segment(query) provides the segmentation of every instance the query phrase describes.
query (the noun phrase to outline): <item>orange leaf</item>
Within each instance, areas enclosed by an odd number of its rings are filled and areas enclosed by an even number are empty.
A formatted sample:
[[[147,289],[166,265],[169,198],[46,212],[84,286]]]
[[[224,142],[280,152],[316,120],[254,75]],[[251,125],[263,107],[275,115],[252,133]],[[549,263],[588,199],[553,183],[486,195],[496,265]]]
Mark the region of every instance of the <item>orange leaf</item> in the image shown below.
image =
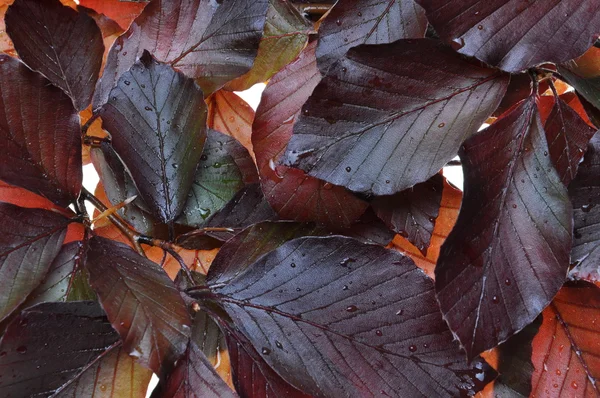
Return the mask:
[[[451,231],[456,221],[460,207],[462,198],[462,192],[458,189],[454,187],[444,178],[444,185],[440,207],[439,214],[436,220],[429,247],[425,256],[412,244],[407,239],[400,235],[396,235],[389,247],[397,250],[411,257],[417,266],[425,271],[429,277],[434,278],[434,270],[439,254],[441,246]]]
[[[255,114],[253,109],[244,100],[234,93],[223,90],[219,90],[213,94],[207,99],[208,111],[207,123],[208,127],[233,137],[241,143],[249,152],[254,160],[254,153],[252,149],[251,134],[252,136],[252,125]]]
[[[120,25],[123,30],[126,30],[134,19],[142,12],[147,3],[148,2],[137,2],[114,0],[80,0],[80,5],[94,10],[112,19]]]

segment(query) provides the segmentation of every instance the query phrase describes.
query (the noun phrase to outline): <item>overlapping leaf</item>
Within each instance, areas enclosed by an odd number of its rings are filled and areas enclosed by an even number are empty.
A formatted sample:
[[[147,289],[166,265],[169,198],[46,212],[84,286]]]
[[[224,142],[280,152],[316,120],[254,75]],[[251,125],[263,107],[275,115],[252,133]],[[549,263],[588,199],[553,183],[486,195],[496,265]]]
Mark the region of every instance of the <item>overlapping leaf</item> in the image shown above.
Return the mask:
[[[365,245],[352,239],[340,237],[318,238],[298,238],[288,242],[258,260],[223,287],[215,286],[211,288],[237,327],[252,344],[266,362],[291,384],[310,394],[320,396],[442,396],[471,395],[483,387],[491,375],[485,362],[478,358],[469,366],[443,320],[435,300],[433,284],[414,264],[409,258],[377,246]]]
[[[532,351],[532,360],[535,370],[531,379],[532,387],[531,394],[537,396],[579,396],[588,397],[600,395],[600,368],[597,361],[600,356],[600,348],[598,344],[600,337],[600,290],[596,286],[586,283],[582,283],[577,285],[565,286],[543,313],[543,322],[533,342]]]
[[[439,174],[426,181],[395,195],[378,197],[371,203],[378,217],[397,233],[405,237],[412,243],[425,255],[428,248],[439,211],[443,188],[444,178]]]
[[[595,135],[590,142],[584,160],[581,164],[578,174],[569,187],[569,195],[573,205],[574,229],[573,247],[571,253],[571,261],[576,265],[570,272],[571,276],[592,281],[600,280],[600,135]]]
[[[316,65],[315,50],[316,42],[312,42],[300,55],[299,58],[273,77],[264,92],[253,126],[252,139],[254,152],[261,177],[261,185],[267,199],[273,208],[282,218],[300,221],[313,221],[336,227],[340,225],[348,226],[365,211],[367,204],[354,196],[342,187],[335,186],[307,175],[301,170],[276,165],[291,136],[293,127],[303,105],[321,78]]]
[[[254,163],[247,150],[233,138],[208,128],[207,137],[192,187],[182,214],[177,222],[191,226],[198,227],[206,223],[208,218],[223,208],[244,186],[244,182],[258,182],[258,177]]]
[[[253,108],[235,93],[223,90],[219,90],[211,95],[207,100],[208,110],[207,125],[208,127],[235,138],[238,141],[252,154],[252,144],[251,140],[252,130],[252,125],[255,114]]]
[[[517,72],[545,62],[559,63],[578,57],[591,47],[597,38],[600,30],[600,4],[594,0],[563,0],[541,1],[501,0],[414,0],[426,10],[428,20],[442,39],[449,43],[460,53],[471,56],[510,72]]]
[[[118,345],[119,336],[112,328],[101,308],[94,301],[68,303],[43,303],[25,310],[11,323],[0,342],[0,395],[5,397],[48,396],[60,389],[67,388],[71,384],[82,380],[87,369],[109,364],[105,362]],[[108,387],[112,388],[111,380],[105,379]]]
[[[149,207],[153,214],[165,222],[173,221],[181,212],[193,183],[197,166],[200,160],[205,134],[206,109],[201,89],[192,80],[175,71],[170,66],[156,62],[147,51],[142,58],[127,72],[120,79],[117,86],[111,91],[110,100],[100,111],[103,121],[103,125],[111,134],[113,147],[124,162],[132,177],[142,197]]]
[[[470,358],[497,345],[533,321],[552,299],[564,282],[569,265],[572,225],[571,209],[566,190],[553,166],[549,156],[545,135],[539,116],[535,97],[529,97],[492,125],[466,142],[460,154],[465,174],[464,199],[456,225],[442,247],[435,272],[437,297],[446,321],[459,340]]]
[[[557,68],[561,74],[577,91],[583,97],[596,108],[600,110],[600,63],[598,60],[600,57],[600,48],[593,47],[580,57]]]
[[[556,169],[563,182],[566,186],[575,178],[579,165],[583,158],[588,143],[596,131],[596,129],[591,128],[578,114],[559,97],[556,97],[554,105],[545,123],[544,128],[549,149],[549,154]]]
[[[152,51],[153,56],[160,61],[171,65],[190,77],[196,79],[206,93],[211,93],[229,81],[249,71],[252,65],[257,52],[265,21],[268,0],[233,0],[222,2],[207,0],[157,0],[150,3],[131,25],[128,31],[117,40],[110,51],[103,75],[99,82],[94,98],[94,109],[108,101],[110,91],[121,75],[130,68],[145,49]]]
[[[91,240],[86,266],[90,274],[90,283],[99,296],[100,302],[105,310],[113,326],[122,337],[124,348],[142,364],[158,374],[162,374],[185,352],[190,334],[191,322],[184,303],[179,293],[165,272],[155,263],[137,254],[127,246],[104,238],[95,237]]]
[[[319,26],[319,42],[316,52],[319,68],[323,74],[352,47],[362,44],[386,44],[400,39],[423,38],[427,29],[427,21],[424,10],[412,0],[339,0]]]
[[[5,203],[0,203],[0,320],[4,319],[23,302],[27,297],[43,280],[54,259],[60,251],[66,232],[69,220],[60,214],[42,209],[26,209]]]
[[[92,9],[99,13],[103,14],[117,22],[122,29],[127,29],[133,20],[142,12],[148,1],[144,0],[131,2],[132,1],[110,0],[79,0],[79,4]]]
[[[383,45],[363,45],[352,49],[332,67],[304,106],[282,162],[287,165],[298,166],[313,176],[355,191],[383,195],[390,195],[425,181],[436,173],[455,156],[460,144],[477,130],[498,105],[507,87],[508,78],[495,70],[471,64],[433,40],[403,40]]]
[[[29,69],[17,60],[6,55],[0,54],[0,139],[3,143],[3,154],[0,160],[0,179],[14,185],[20,186],[46,197],[59,205],[65,206],[79,195],[82,177],[81,164],[81,137],[78,117],[70,99],[59,89],[51,85],[47,79]]]
[[[63,6],[59,0],[16,0],[8,9],[5,20],[8,33],[20,58],[32,69],[38,71],[48,78],[55,86],[59,87],[69,95],[78,111],[85,109],[90,104],[101,66],[104,49],[101,31],[92,18],[82,11],[76,11],[69,7]]]
[[[260,43],[255,61],[250,71],[229,83],[226,87],[236,91],[243,91],[258,83],[265,82],[271,78],[274,74],[296,58],[308,41],[308,36],[312,31],[312,26],[299,12],[293,3],[287,0],[269,0],[263,36]]]

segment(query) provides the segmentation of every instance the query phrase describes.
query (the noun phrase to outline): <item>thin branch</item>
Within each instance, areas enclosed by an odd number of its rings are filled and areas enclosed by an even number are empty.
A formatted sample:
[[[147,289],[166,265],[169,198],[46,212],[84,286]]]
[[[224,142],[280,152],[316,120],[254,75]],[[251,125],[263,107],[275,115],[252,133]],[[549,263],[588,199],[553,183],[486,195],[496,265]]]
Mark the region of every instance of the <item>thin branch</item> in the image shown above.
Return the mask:
[[[87,135],[87,132],[89,128],[96,120],[99,116],[99,114],[94,113],[90,118],[81,128],[81,132],[84,137]]]
[[[321,16],[328,12],[332,8],[332,4],[320,3],[314,3],[310,4],[293,4],[301,13],[309,14],[310,15]]]

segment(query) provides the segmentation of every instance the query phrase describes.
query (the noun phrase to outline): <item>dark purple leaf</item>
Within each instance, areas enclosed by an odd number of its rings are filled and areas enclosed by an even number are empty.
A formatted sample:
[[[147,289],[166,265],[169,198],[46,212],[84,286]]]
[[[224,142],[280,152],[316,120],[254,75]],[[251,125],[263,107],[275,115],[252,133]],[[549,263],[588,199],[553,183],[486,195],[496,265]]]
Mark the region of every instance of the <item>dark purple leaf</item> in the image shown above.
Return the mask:
[[[600,135],[596,134],[590,141],[587,152],[583,161],[580,165],[578,174],[569,187],[569,195],[573,205],[574,229],[574,237],[570,260],[577,265],[571,270],[570,275],[576,278],[592,281],[600,281]]]
[[[375,244],[386,246],[394,239],[395,234],[391,229],[386,226],[384,222],[379,219],[372,209],[368,208],[358,221],[345,228],[333,228],[327,229],[327,234],[338,234],[354,238],[364,243]]]
[[[62,206],[66,206],[80,194],[82,177],[81,136],[78,116],[69,97],[40,75],[30,70],[19,61],[6,55],[0,54],[0,139],[3,143],[3,153],[0,159],[0,179],[12,184],[25,188],[43,196]]]
[[[249,153],[241,144],[231,137],[208,128],[207,136],[203,151],[193,184],[183,211],[177,222],[183,224],[195,227],[205,226],[208,218],[217,212],[233,199],[240,189],[244,188],[244,180],[258,182],[258,177],[255,165]],[[245,169],[240,168],[241,164]]]
[[[571,247],[572,213],[566,190],[550,159],[545,135],[537,109],[536,97],[529,97],[492,125],[467,141],[460,152],[465,177],[464,197],[460,213],[455,226],[442,247],[435,271],[437,296],[445,319],[470,358],[501,343],[533,321],[550,302],[564,282],[569,265],[569,254]]]
[[[96,237],[91,240],[86,266],[90,274],[90,282],[95,291],[113,326],[121,336],[125,348],[129,354],[137,358],[140,363],[161,375],[185,352],[190,334],[191,321],[184,303],[178,291],[163,269],[157,264],[135,253],[129,246],[103,238]]]
[[[383,45],[365,45],[353,48],[330,69],[304,106],[282,162],[287,165],[298,166],[314,177],[360,192],[388,195],[401,191],[430,178],[455,156],[461,143],[477,130],[498,105],[507,87],[508,77],[494,70],[469,63],[435,41],[427,39],[415,40],[403,40]]]
[[[133,180],[111,145],[104,141],[99,147],[94,147],[90,149],[90,156],[95,168],[101,179],[103,188],[107,198],[112,205],[118,205],[132,197],[137,196],[135,200],[117,211],[118,215],[124,218],[137,231],[143,234],[152,235],[153,233],[155,221],[149,211],[147,204],[143,201]]]
[[[384,44],[393,42],[400,39],[423,38],[427,29],[427,21],[424,10],[412,0],[339,0],[321,23],[319,30],[319,42],[316,52],[319,68],[323,74],[352,47],[364,44]]]
[[[596,42],[600,28],[600,4],[595,0],[562,0],[540,1],[504,0],[414,0],[426,10],[427,18],[441,38],[462,54],[476,57],[485,62],[510,72],[517,72],[545,62],[561,63],[579,56]]]
[[[569,63],[558,67],[558,70],[568,83],[574,87],[581,96],[597,109],[600,109],[600,76],[587,76],[577,68],[576,64]],[[591,55],[597,57],[600,52],[596,52]]]
[[[397,233],[405,237],[412,243],[425,255],[429,246],[435,223],[439,211],[442,195],[444,176],[437,174],[427,181],[394,195],[377,197],[371,204],[378,217]]]
[[[337,227],[341,224],[346,227],[358,219],[367,207],[367,203],[352,194],[342,187],[335,186],[307,175],[303,171],[276,165],[291,136],[294,123],[300,112],[303,105],[321,78],[316,64],[315,49],[316,41],[307,46],[296,61],[290,64],[272,78],[264,92],[253,124],[252,141],[261,178],[261,185],[266,198],[281,218],[306,222],[316,222],[332,227]]]
[[[103,127],[111,133],[113,147],[124,162],[132,177],[142,197],[149,207],[153,214],[165,222],[172,222],[182,211],[193,183],[197,166],[200,160],[205,133],[206,109],[201,89],[192,80],[175,71],[169,66],[156,62],[147,51],[120,79],[117,86],[110,92],[110,100],[99,112],[103,120]]]
[[[229,81],[249,71],[257,53],[265,22],[268,0],[230,0],[223,2],[208,0],[155,0],[149,4],[131,25],[128,31],[118,38],[109,53],[103,75],[99,82],[94,98],[94,108],[98,108],[108,101],[110,91],[116,84],[120,76],[130,68],[145,49],[152,51],[153,56],[160,61],[172,65],[189,77],[196,79],[206,94],[211,93]]]
[[[209,219],[203,227],[211,227],[228,228],[230,231],[206,231],[203,229],[192,231],[178,237],[177,244],[187,249],[202,250],[207,250],[221,246],[222,243],[230,239],[238,233],[244,228],[252,224],[264,221],[273,221],[277,219],[276,215],[264,198],[259,184],[251,184],[241,190],[220,210]]]
[[[41,73],[70,96],[77,110],[81,111],[90,105],[101,66],[104,49],[102,34],[94,20],[84,12],[74,10],[67,6],[63,6],[59,0],[16,0],[8,9],[6,16],[6,29],[20,58],[31,68]]]
[[[66,232],[69,220],[60,214],[51,211],[40,209],[27,209],[4,203],[0,203],[0,320],[4,319],[22,303],[27,297],[43,280],[53,261],[60,251]]]
[[[532,92],[532,80],[530,74],[526,73],[519,74],[515,74],[511,75],[510,81],[506,91],[506,93],[500,104],[493,114],[495,116],[500,116],[521,100],[528,98]],[[546,91],[543,90],[539,92]]]
[[[214,285],[227,282],[244,271],[260,257],[276,249],[289,240],[299,237],[324,234],[324,230],[311,224],[304,224],[292,222],[263,222],[248,227],[225,244],[214,259],[207,275],[207,281]]]
[[[237,390],[241,397],[248,398],[266,398],[275,397],[298,398],[310,398],[310,396],[299,391],[284,380],[265,362],[247,339],[243,335],[231,333],[227,335],[227,341],[231,362],[233,380]]]
[[[46,397],[80,378],[89,366],[94,366],[118,344],[119,336],[112,328],[101,308],[94,301],[66,303],[42,303],[23,311],[9,326],[0,343],[0,395],[4,397],[28,397],[37,396]]]
[[[175,397],[180,398],[232,398],[237,396],[221,378],[216,372],[214,368],[200,348],[191,340],[184,355],[179,361],[167,380],[165,387],[161,390],[160,397],[167,398]]]
[[[594,134],[596,130],[592,128],[569,106],[559,97],[557,97],[551,112],[545,123],[544,128],[549,149],[549,153],[553,163],[563,183],[567,186],[576,176],[579,165],[583,158],[588,143]]]
[[[468,365],[442,318],[435,299],[433,282],[407,257],[379,246],[365,245],[353,239],[341,237],[309,237],[289,241],[258,260],[224,286],[213,285],[211,289],[238,329],[252,344],[266,362],[286,381],[305,392],[317,396],[390,396],[399,397],[472,395],[483,387],[494,373],[482,359],[475,359],[472,365]]]

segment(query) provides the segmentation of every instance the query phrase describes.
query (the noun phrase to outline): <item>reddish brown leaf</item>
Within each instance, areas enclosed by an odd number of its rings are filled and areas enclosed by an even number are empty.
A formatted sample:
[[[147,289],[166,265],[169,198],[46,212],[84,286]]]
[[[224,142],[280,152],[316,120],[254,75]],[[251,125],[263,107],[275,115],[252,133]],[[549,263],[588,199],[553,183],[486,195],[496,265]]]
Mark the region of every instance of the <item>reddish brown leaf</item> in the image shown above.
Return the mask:
[[[563,287],[552,302],[543,313],[543,322],[533,342],[532,361],[535,368],[532,378],[532,396],[581,397],[596,397],[600,395],[600,385],[597,381],[600,377],[600,288],[590,284],[583,283],[576,285]]]
[[[444,179],[441,175],[437,174],[426,182],[418,184],[413,187],[394,195],[377,197],[370,203],[380,219],[381,219],[395,232],[405,237],[426,256],[427,252],[442,198]]]
[[[335,186],[307,175],[301,170],[276,165],[291,136],[294,123],[303,105],[321,78],[316,65],[315,50],[316,42],[312,42],[301,54],[298,59],[286,67],[272,78],[264,92],[253,126],[252,140],[257,163],[261,177],[261,184],[266,198],[281,218],[299,221],[313,221],[337,228],[340,224],[347,226],[358,219],[367,207],[367,203],[359,199],[342,187]]]
[[[572,225],[572,213],[566,190],[553,166],[549,156],[545,135],[537,110],[536,97],[530,97],[485,130],[475,135],[464,144],[460,154],[465,174],[465,187],[463,204],[456,224],[442,248],[435,272],[437,297],[446,320],[470,358],[501,343],[533,321],[550,302],[564,282],[569,265]]]
[[[28,66],[44,75],[55,85],[69,95],[78,111],[85,109],[90,104],[101,66],[104,49],[101,31],[93,19],[84,12],[76,11],[69,7],[63,6],[59,0],[16,0],[9,8],[5,16],[6,29],[20,57]]]
[[[5,203],[0,203],[0,320],[4,319],[22,303],[27,297],[43,280],[54,259],[60,251],[66,232],[69,219],[55,212],[41,209],[26,209]]]
[[[319,42],[316,52],[319,68],[324,75],[331,65],[344,55],[350,48],[362,44],[384,44],[393,42],[400,39],[423,38],[427,29],[427,21],[424,10],[412,0],[339,0],[320,24],[319,31]]]
[[[103,75],[98,84],[94,98],[94,109],[98,108],[108,101],[110,91],[122,74],[130,68],[142,54],[144,50],[150,50],[157,60],[171,65],[189,77],[196,79],[206,94],[212,93],[234,78],[246,73],[251,67],[257,52],[265,20],[268,0],[230,0],[223,3],[209,0],[155,0],[148,5],[127,31],[115,43],[111,49]]]
[[[10,184],[23,187],[43,196],[62,206],[66,205],[78,197],[81,186],[82,175],[81,164],[81,137],[78,116],[69,97],[39,74],[31,71],[19,61],[6,55],[0,54],[0,139],[3,143],[3,154],[0,158],[0,178]]]
[[[194,81],[175,71],[168,65],[158,62],[146,51],[134,66],[121,77],[117,85],[111,92],[111,99],[99,112],[103,120],[103,127],[111,133],[111,144],[128,169],[141,195],[153,214],[163,222],[172,222],[182,211],[193,183],[198,163],[202,154],[201,149],[206,137],[205,129],[206,109],[203,99],[203,93]]]
[[[125,348],[129,354],[137,358],[142,365],[148,367],[158,374],[163,375],[185,351],[190,334],[191,322],[184,303],[178,291],[166,274],[157,264],[139,255],[125,245],[103,238],[96,237],[91,240],[86,267],[90,274],[90,283],[97,293],[111,323],[121,336]]]
[[[105,15],[118,23],[122,29],[126,30],[134,19],[141,13],[148,3],[148,1],[133,1],[111,0],[79,0],[79,4],[92,9],[97,12]]]
[[[471,56],[510,72],[517,72],[545,62],[561,63],[579,56],[592,46],[598,36],[600,29],[600,4],[595,0],[562,0],[540,1],[501,0],[416,0],[426,11],[428,19],[440,37],[450,44],[460,53]]]
[[[430,178],[455,156],[461,143],[478,129],[497,107],[505,92],[509,78],[495,70],[470,63],[436,41],[425,39],[414,40],[400,40],[390,44],[357,46],[353,48],[329,70],[304,106],[281,162],[286,165],[299,167],[311,175],[354,191],[379,195],[390,195],[411,187]]]

